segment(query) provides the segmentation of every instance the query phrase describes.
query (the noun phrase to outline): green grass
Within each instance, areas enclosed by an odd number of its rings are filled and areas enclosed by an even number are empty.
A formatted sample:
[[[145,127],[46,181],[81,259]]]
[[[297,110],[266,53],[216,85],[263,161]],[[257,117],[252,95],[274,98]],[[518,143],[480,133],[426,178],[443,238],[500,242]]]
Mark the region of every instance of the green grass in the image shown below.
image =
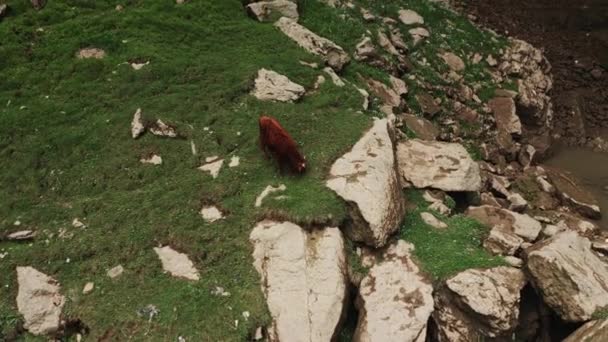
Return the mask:
[[[592,315],[592,319],[595,320],[599,320],[608,319],[608,307],[604,307],[606,308],[599,309]]]
[[[488,228],[474,220],[463,215],[455,215],[449,218],[431,211],[435,216],[447,224],[448,228],[443,230],[434,228],[424,223],[420,217],[420,213],[427,211],[427,205],[421,195],[421,191],[415,190],[406,191],[407,199],[416,207],[408,211],[400,232],[400,238],[415,244],[414,254],[421,264],[424,271],[431,275],[433,279],[437,281],[445,279],[461,271],[471,268],[485,268],[504,265],[502,258],[491,255],[481,247],[482,239],[488,232]]]
[[[317,61],[270,24],[259,24],[245,15],[239,0],[206,0],[175,7],[173,0],[126,1],[124,12],[115,11],[115,1],[52,1],[38,13],[23,1],[9,1],[13,14],[0,22],[0,122],[0,163],[4,166],[0,178],[0,234],[24,228],[38,230],[38,238],[31,244],[0,242],[0,251],[9,253],[0,263],[0,331],[9,332],[19,317],[16,311],[16,265],[31,265],[59,280],[68,299],[63,313],[70,318],[79,318],[90,327],[92,341],[109,332],[117,340],[174,340],[181,335],[189,341],[244,341],[251,332],[269,320],[258,277],[251,264],[249,233],[256,221],[269,213],[301,223],[317,221],[340,223],[347,213],[343,204],[323,183],[330,163],[350,148],[370,123],[370,113],[358,113],[363,98],[351,87],[337,88],[327,81],[320,91],[294,104],[262,103],[247,95],[258,68],[271,68],[310,88],[319,72],[299,65],[298,60]],[[263,112],[275,116],[294,135],[309,161],[309,173],[304,177],[281,176],[272,163],[264,160],[257,147],[257,117]],[[189,255],[201,272],[201,282],[191,283],[164,275],[152,247],[167,244]],[[139,106],[147,119],[160,118],[175,125],[186,139],[164,139],[147,134],[135,141],[130,136],[130,120]],[[229,213],[225,220],[207,225],[198,214],[202,200],[215,202]],[[267,200],[261,209],[254,208],[255,198],[267,184],[286,184],[285,201]],[[227,161],[217,180],[196,169],[208,155],[223,156]],[[104,60],[79,60],[73,57],[80,47],[100,47],[108,53]],[[150,323],[135,313],[150,303],[159,308],[161,314]],[[141,165],[139,159],[151,151],[163,156],[163,166]],[[106,270],[120,263],[127,270],[119,279],[109,280]],[[151,62],[138,72],[124,62],[135,59]],[[230,292],[231,297],[217,297],[210,293],[218,285]],[[80,292],[87,281],[95,282],[95,291],[85,296]],[[78,216],[89,228],[80,230],[71,227],[71,221]],[[231,156],[239,156],[242,164],[236,168],[225,167]],[[57,237],[62,227],[75,234],[71,239]],[[195,142],[199,155],[192,156],[189,141]],[[241,312],[249,310],[251,317],[245,322]],[[12,227],[16,220],[22,221],[21,227]]]

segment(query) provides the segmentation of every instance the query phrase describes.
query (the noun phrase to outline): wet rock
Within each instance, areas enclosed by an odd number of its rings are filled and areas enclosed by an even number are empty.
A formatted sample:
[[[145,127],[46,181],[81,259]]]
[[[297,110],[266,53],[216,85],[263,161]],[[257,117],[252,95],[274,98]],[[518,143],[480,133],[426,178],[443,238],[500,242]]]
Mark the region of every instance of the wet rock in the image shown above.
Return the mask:
[[[608,319],[601,319],[588,322],[579,328],[573,333],[566,338],[563,342],[601,342],[608,341]]]
[[[547,170],[549,178],[556,189],[558,194],[564,203],[570,205],[581,214],[591,219],[599,219],[601,215],[600,209],[594,197],[591,193],[579,186],[579,182],[569,175],[552,168]]]
[[[502,224],[495,224],[492,228],[488,236],[484,242],[483,245],[487,250],[496,255],[506,255],[511,256],[515,254],[525,240],[513,233],[513,232],[509,227]]]
[[[145,164],[160,165],[162,164],[162,157],[155,154],[152,154],[151,156],[144,158],[140,159],[140,162]]]
[[[488,104],[494,114],[494,117],[496,121],[497,128],[510,134],[522,134],[522,129],[521,122],[519,118],[516,114],[516,110],[515,103],[512,98],[496,97],[488,102]]]
[[[138,108],[134,114],[133,119],[131,123],[131,130],[132,138],[135,139],[137,138],[145,132],[145,128],[142,117],[142,113],[141,108]]]
[[[401,103],[401,98],[397,92],[383,83],[372,79],[367,80],[368,87],[372,94],[379,98],[385,104],[392,107],[399,107]]]
[[[265,1],[253,2],[246,6],[248,13],[254,18],[261,22],[265,22],[272,21],[279,17],[286,17],[297,21],[299,18],[297,3],[289,0],[273,0],[271,1]]]
[[[302,86],[291,81],[285,76],[273,71],[262,68],[258,71],[258,75],[255,81],[255,86],[251,93],[255,97],[260,100],[265,101],[292,102],[297,100],[305,94],[305,88]]]
[[[208,172],[212,177],[214,180],[218,176],[224,161],[223,159],[220,159],[216,156],[212,157],[210,157],[206,158],[206,163],[197,169],[204,172]]]
[[[439,133],[438,129],[434,125],[431,121],[416,116],[411,114],[405,114],[401,116],[401,117],[409,129],[410,129],[415,133],[417,138],[424,140],[435,140]]]
[[[212,223],[221,219],[224,217],[221,211],[215,206],[203,206],[200,211],[200,214],[206,222]]]
[[[487,337],[497,337],[509,332],[516,327],[519,315],[520,292],[527,282],[524,273],[516,268],[502,266],[483,270],[471,269],[460,273],[446,281],[446,286],[454,295],[459,305],[476,320],[478,330]]]
[[[350,60],[350,58],[344,50],[333,42],[325,38],[319,36],[302,26],[292,19],[283,17],[274,24],[285,34],[303,48],[313,54],[321,56],[330,67],[339,72]]]
[[[359,319],[353,341],[424,341],[426,337],[427,323],[433,309],[432,286],[430,282],[425,279],[420,269],[412,259],[413,245],[402,240],[390,246],[383,254],[382,261],[374,265],[369,272],[361,282],[359,290],[359,296],[356,303],[359,310]]]
[[[370,130],[353,146],[352,150],[341,157],[332,165],[326,185],[349,203],[353,223],[346,228],[346,232],[354,241],[362,241],[373,247],[381,247],[386,243],[391,234],[397,230],[404,213],[402,196],[399,182],[395,169],[395,161],[389,123],[387,119],[377,119]]]
[[[448,225],[445,223],[436,218],[433,214],[426,212],[424,212],[420,214],[420,216],[424,223],[438,229],[443,229],[448,228]]]
[[[527,215],[518,213],[505,209],[484,205],[485,206],[473,207],[469,207],[466,212],[466,215],[475,219],[488,226],[493,227],[497,225],[502,225],[504,229],[509,231],[529,242],[535,241],[542,229],[541,223]]]
[[[440,56],[449,67],[452,71],[459,72],[464,70],[465,69],[465,65],[461,58],[455,54],[451,52],[448,52],[441,55]]]
[[[18,294],[16,300],[19,313],[23,315],[25,321],[24,328],[34,335],[50,335],[56,333],[60,327],[61,313],[63,307],[65,303],[65,297],[60,294],[60,285],[56,280],[40,272],[32,267],[17,267]]]
[[[124,272],[124,268],[120,265],[118,265],[107,271],[107,276],[111,278],[115,278],[119,276]]]
[[[473,161],[467,151],[460,144],[424,141],[419,139],[412,139],[398,144],[397,149],[397,156],[401,177],[406,181],[411,183],[418,188],[425,188],[429,187],[447,191],[479,191],[481,187],[481,178],[478,164]]]
[[[591,242],[587,239],[579,236],[576,232],[566,231],[557,234],[553,237],[535,245],[528,251],[527,266],[537,288],[542,295],[544,302],[554,310],[564,320],[571,322],[579,322],[591,319],[594,313],[608,305],[608,264],[604,263],[591,249]]]
[[[160,248],[156,247],[154,249],[160,260],[164,271],[170,273],[172,276],[196,281],[200,279],[198,270],[195,268],[193,263],[186,254],[180,253],[174,250],[169,246],[165,246]]]
[[[420,27],[416,28],[413,28],[409,30],[408,31],[413,40],[414,45],[416,45],[427,38],[430,37],[430,33],[427,29]]]
[[[423,113],[427,114],[432,117],[436,115],[437,113],[441,111],[441,107],[436,104],[434,98],[430,95],[426,93],[422,92],[420,92],[415,95],[417,101],[421,107]]]
[[[176,128],[174,126],[166,124],[166,123],[159,119],[154,123],[152,124],[148,128],[148,129],[153,135],[158,136],[164,137],[175,138],[178,136]]]
[[[272,185],[268,185],[256,198],[255,205],[255,207],[261,207],[263,201],[266,197],[272,193],[276,192],[285,191],[287,187],[283,184],[280,185],[274,188]]]
[[[96,48],[83,48],[77,52],[77,58],[82,59],[100,59],[104,58],[106,54],[104,50]]]
[[[18,241],[31,240],[36,236],[36,232],[31,230],[20,230],[22,231],[18,231],[8,234],[6,237],[7,240]]]
[[[422,24],[424,24],[424,20],[422,16],[421,16],[416,12],[412,10],[406,9],[402,9],[398,11],[399,19],[401,22],[407,25]]]
[[[82,293],[82,294],[86,294],[84,295],[91,293],[94,289],[94,283],[92,282],[87,282],[83,288]]]
[[[346,301],[346,261],[343,238],[338,228],[327,228],[308,232],[293,223],[285,222],[262,221],[256,225],[250,235],[250,240],[254,247],[253,258],[255,267],[261,277],[262,291],[266,299],[272,320],[268,335],[270,341],[330,341],[335,334]]]

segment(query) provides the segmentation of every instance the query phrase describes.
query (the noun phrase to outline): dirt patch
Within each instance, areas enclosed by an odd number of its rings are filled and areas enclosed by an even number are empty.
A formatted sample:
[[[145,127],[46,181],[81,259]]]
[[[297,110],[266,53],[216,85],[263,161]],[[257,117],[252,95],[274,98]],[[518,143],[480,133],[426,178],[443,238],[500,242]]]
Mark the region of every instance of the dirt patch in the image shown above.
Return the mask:
[[[543,49],[553,68],[554,86],[551,96],[554,104],[555,132],[568,145],[580,146],[589,144],[592,139],[598,136],[608,140],[608,0],[495,0],[489,1],[457,0],[457,7],[479,23],[502,34],[525,40],[539,48]]]

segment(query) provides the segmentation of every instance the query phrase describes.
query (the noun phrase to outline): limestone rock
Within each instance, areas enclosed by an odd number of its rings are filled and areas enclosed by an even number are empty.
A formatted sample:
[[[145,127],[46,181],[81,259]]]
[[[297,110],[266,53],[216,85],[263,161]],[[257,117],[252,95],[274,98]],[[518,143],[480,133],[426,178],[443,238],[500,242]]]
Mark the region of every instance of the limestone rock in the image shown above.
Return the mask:
[[[391,234],[395,232],[404,214],[402,194],[396,172],[393,145],[389,131],[389,124],[387,119],[377,119],[370,130],[353,146],[352,150],[341,157],[332,165],[329,178],[325,184],[348,202],[354,222],[345,229],[354,241],[362,241],[373,247],[381,247],[386,243]]]
[[[430,37],[430,33],[427,29],[420,27],[416,28],[413,28],[409,30],[408,31],[413,40],[414,45],[415,45],[429,37]]]
[[[529,216],[524,214],[521,214],[504,209],[486,205],[476,207],[469,207],[466,212],[467,215],[475,219],[488,226],[493,227],[496,225],[502,225],[504,229],[511,232],[529,242],[536,240],[542,228],[541,223]]]
[[[96,48],[83,48],[77,52],[77,58],[82,59],[100,59],[104,58],[106,54],[104,50]]]
[[[408,89],[406,83],[402,79],[389,75],[389,80],[391,84],[393,91],[399,95],[399,96],[403,96],[408,94]]]
[[[401,98],[397,92],[383,83],[372,79],[368,79],[367,82],[369,88],[372,94],[381,99],[382,102],[387,105],[392,107],[396,107],[400,106]]]
[[[585,324],[576,330],[576,331],[566,338],[563,342],[601,342],[608,341],[608,319],[603,319],[601,320],[597,320],[591,321]]]
[[[282,17],[275,24],[281,31],[303,48],[313,54],[321,56],[330,67],[339,72],[350,60],[350,58],[343,48],[337,45],[333,42],[325,38],[319,36],[299,24],[293,19]]]
[[[433,214],[426,212],[424,212],[420,214],[421,218],[426,224],[438,229],[443,229],[448,228],[448,225],[445,223],[436,218]]]
[[[412,10],[406,9],[402,9],[398,11],[399,16],[399,20],[403,23],[407,25],[422,24],[424,24],[424,20],[422,16],[421,16],[416,12]]]
[[[305,88],[302,86],[291,81],[285,76],[273,71],[262,68],[258,71],[258,75],[255,81],[255,86],[251,94],[258,99],[264,101],[269,101],[290,102],[298,100],[301,96],[305,94]]]
[[[218,157],[210,157],[206,159],[206,163],[197,169],[204,172],[208,172],[214,179],[218,176],[224,161],[223,159],[219,159]]]
[[[502,224],[496,224],[491,230],[489,235],[484,242],[483,245],[487,250],[494,254],[501,255],[507,255],[509,256],[514,255],[524,241],[522,238],[516,235],[510,230]]]
[[[115,278],[121,275],[124,271],[124,269],[122,265],[118,265],[107,271],[107,276],[111,278]]]
[[[263,201],[266,197],[272,193],[286,190],[286,185],[282,184],[274,188],[272,185],[268,185],[262,192],[261,194],[256,197],[255,206],[256,207],[261,207]]]
[[[435,126],[431,121],[416,116],[411,114],[405,114],[401,117],[409,129],[410,129],[415,133],[417,138],[424,140],[428,140],[432,141],[435,140],[439,133],[438,129]]]
[[[161,165],[162,163],[162,157],[155,154],[152,154],[151,156],[144,158],[140,159],[140,162],[144,164]]]
[[[200,211],[200,214],[206,222],[212,223],[221,219],[224,217],[221,211],[215,206],[203,206]]]
[[[94,288],[94,283],[92,282],[87,282],[83,288],[82,293],[86,295],[92,292]]]
[[[29,266],[25,267],[17,267],[18,292],[16,300],[18,309],[25,319],[24,328],[34,335],[51,335],[58,331],[60,326],[61,314],[62,309],[65,303],[65,297],[60,294],[60,286],[56,280],[40,272],[32,267]]]
[[[262,1],[250,3],[246,8],[249,14],[260,22],[264,22],[271,21],[281,16],[289,18],[297,21],[299,18],[297,3],[289,0],[273,0],[269,1]]]
[[[497,128],[510,134],[522,134],[522,129],[521,122],[519,118],[516,114],[516,109],[514,100],[512,98],[500,97],[496,97],[489,101],[488,104],[494,115],[496,122]]]
[[[200,279],[198,270],[195,268],[193,263],[186,254],[180,253],[174,250],[169,246],[165,246],[160,248],[156,247],[154,249],[160,260],[164,271],[170,273],[172,276],[196,281]]]
[[[164,122],[161,120],[159,118],[156,122],[149,126],[149,130],[153,135],[158,136],[164,137],[175,138],[178,136],[177,131],[175,127]]]
[[[483,270],[471,269],[460,273],[446,281],[447,288],[454,293],[459,304],[477,320],[478,328],[485,336],[494,337],[502,335],[515,328],[518,322],[519,312],[520,292],[527,282],[524,273],[516,268],[501,266]]]
[[[347,292],[346,261],[343,239],[339,228],[326,228],[309,232],[290,222],[261,221],[256,225],[250,235],[250,240],[254,247],[253,258],[255,267],[261,277],[262,291],[265,296],[271,316],[273,320],[268,332],[269,341],[330,341],[335,334],[344,306]]]
[[[528,251],[527,266],[536,286],[540,291],[545,303],[560,315],[562,319],[572,322],[579,322],[591,319],[594,313],[598,310],[608,306],[608,264],[604,263],[592,250],[590,241],[571,231],[565,231],[557,234],[553,237],[535,245]]]
[[[332,80],[332,81],[336,86],[341,87],[345,86],[345,84],[343,80],[338,76],[332,68],[327,67],[323,69],[324,72],[329,75]]]
[[[400,53],[392,43],[390,39],[388,37],[383,31],[379,30],[377,35],[379,44],[385,51],[394,56],[398,56],[402,55]]]
[[[447,191],[479,191],[481,187],[481,178],[478,164],[473,161],[462,145],[454,143],[435,142],[412,139],[407,141],[400,142],[397,147],[397,156],[400,173],[403,179],[411,183],[418,188],[430,187]]]
[[[415,97],[421,108],[423,112],[423,113],[427,114],[432,117],[433,116],[434,116],[441,111],[441,107],[435,103],[435,101],[432,96],[426,93],[422,92],[418,92]]]
[[[520,194],[516,193],[511,193],[506,199],[510,202],[509,209],[510,210],[518,212],[522,212],[527,208],[528,204],[528,203]]]
[[[6,235],[6,239],[8,240],[17,241],[30,240],[34,238],[37,235],[35,231],[29,230],[23,230],[19,231],[13,232]]]
[[[145,127],[143,123],[142,117],[142,113],[141,108],[138,108],[135,113],[133,117],[133,119],[131,123],[131,130],[132,138],[135,139],[137,138],[145,132]]]
[[[450,68],[452,70],[456,72],[459,72],[464,70],[465,69],[465,65],[461,58],[455,54],[451,52],[448,52],[441,55],[440,56]]]
[[[360,284],[357,306],[359,310],[359,319],[353,340],[357,342],[388,341],[425,341],[428,320],[433,310],[432,284],[426,280],[418,266],[412,259],[413,245],[402,240],[399,240],[384,252],[382,261],[373,266]]]

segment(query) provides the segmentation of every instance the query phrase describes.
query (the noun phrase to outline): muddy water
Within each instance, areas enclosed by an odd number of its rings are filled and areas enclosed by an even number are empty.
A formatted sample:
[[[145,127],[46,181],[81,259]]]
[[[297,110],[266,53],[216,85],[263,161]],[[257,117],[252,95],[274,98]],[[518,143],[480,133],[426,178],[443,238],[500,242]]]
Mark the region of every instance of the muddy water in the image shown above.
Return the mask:
[[[550,159],[544,162],[546,165],[570,172],[581,181],[581,185],[588,190],[595,196],[602,211],[602,219],[598,222],[602,229],[608,230],[608,153],[593,152],[589,150],[577,148],[565,148],[560,150]]]

